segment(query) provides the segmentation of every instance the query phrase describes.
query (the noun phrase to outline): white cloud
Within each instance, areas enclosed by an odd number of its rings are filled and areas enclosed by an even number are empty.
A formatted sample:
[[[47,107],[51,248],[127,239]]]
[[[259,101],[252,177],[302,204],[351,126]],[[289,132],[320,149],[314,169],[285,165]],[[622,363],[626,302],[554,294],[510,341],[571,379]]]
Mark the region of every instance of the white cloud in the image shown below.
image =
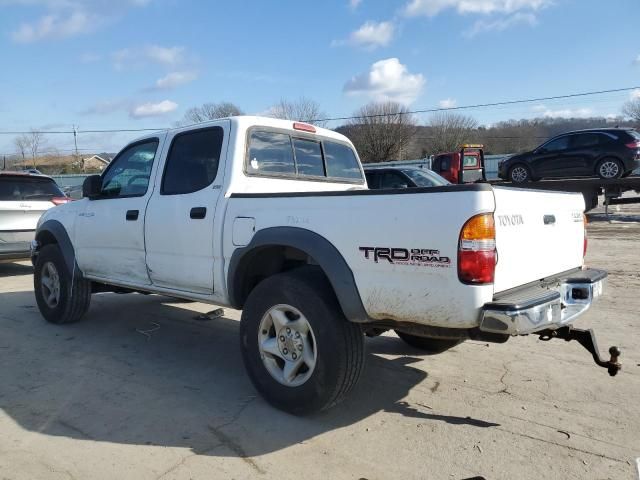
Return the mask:
[[[470,37],[482,32],[493,31],[502,31],[519,24],[525,24],[531,26],[537,25],[537,19],[535,14],[531,13],[519,12],[515,14],[491,20],[477,20],[469,31],[464,34]]]
[[[470,30],[464,34],[471,37],[481,32],[490,31],[501,31],[516,25],[535,25],[537,21],[536,12],[554,4],[554,0],[408,0],[403,9],[404,15],[409,17],[422,16],[433,17],[447,10],[453,10],[462,15],[468,14],[477,17],[484,16],[488,18],[478,18]]]
[[[448,98],[439,101],[439,107],[442,108],[452,108],[456,107],[457,103],[456,99]]]
[[[508,14],[524,10],[538,10],[553,4],[553,0],[411,0],[404,6],[404,13],[408,16],[427,16],[432,17],[448,9],[454,9],[461,14],[496,14],[494,13]]]
[[[389,58],[374,63],[369,71],[352,77],[344,86],[344,92],[351,95],[366,95],[376,101],[396,101],[407,105],[413,103],[421,93],[426,82],[423,74],[411,74],[405,65],[401,64],[398,58]]]
[[[536,105],[531,109],[536,112],[541,116],[547,118],[585,118],[592,117],[594,113],[593,109],[589,108],[565,109],[553,109],[549,108],[544,105],[540,104],[541,105]]]
[[[84,12],[79,11],[71,13],[67,18],[56,14],[47,15],[40,18],[37,22],[31,23],[22,23],[18,29],[11,33],[12,40],[17,43],[30,43],[45,39],[58,39],[70,37],[90,32],[92,24],[96,21],[90,15]]]
[[[356,10],[360,4],[361,4],[362,0],[349,0],[349,6],[352,10]]]
[[[342,40],[332,42],[332,46],[338,46],[346,44],[353,46],[360,47],[372,50],[378,47],[385,46],[389,44],[393,38],[395,31],[395,25],[390,21],[377,22],[367,21],[358,29],[350,34],[349,38],[346,41]]]
[[[125,48],[117,51],[112,54],[115,69],[121,70],[128,67],[136,67],[148,63],[153,63],[172,68],[186,61],[186,48],[179,46],[167,47],[156,45],[147,45],[149,46],[134,48]]]
[[[12,40],[17,43],[31,43],[44,40],[62,39],[90,33],[95,31],[131,7],[138,7],[147,5],[151,0],[0,0],[0,6],[14,6],[44,9],[47,13],[34,20],[21,23],[17,29],[10,33]]]
[[[132,107],[130,111],[130,116],[134,118],[139,118],[159,116],[175,111],[179,104],[169,100],[164,100],[157,103],[148,102],[150,103],[145,103]]]
[[[155,85],[155,89],[171,89],[191,82],[197,79],[197,73],[192,71],[175,71],[177,72],[172,72],[161,78],[157,80]]]
[[[357,30],[351,34],[350,39],[353,44],[368,47],[387,46],[393,38],[395,31],[395,27],[393,23],[389,21],[379,22],[380,23],[371,22],[367,22]]]

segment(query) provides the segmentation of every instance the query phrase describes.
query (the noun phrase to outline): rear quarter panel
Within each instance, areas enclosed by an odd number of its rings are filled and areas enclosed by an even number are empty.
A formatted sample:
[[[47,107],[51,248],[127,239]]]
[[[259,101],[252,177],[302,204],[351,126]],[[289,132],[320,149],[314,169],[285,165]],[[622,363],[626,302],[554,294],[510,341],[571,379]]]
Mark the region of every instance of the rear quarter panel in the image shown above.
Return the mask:
[[[474,214],[494,211],[494,199],[490,188],[483,191],[461,191],[455,186],[445,192],[417,193],[413,190],[398,191],[394,193],[376,191],[352,192],[346,194],[304,194],[289,196],[231,197],[227,206],[224,229],[223,246],[226,269],[235,248],[230,233],[235,219],[239,217],[255,218],[255,230],[280,226],[295,227],[310,230],[329,240],[340,252],[352,270],[364,307],[370,317],[379,320],[391,319],[444,327],[467,328],[477,326],[479,307],[492,299],[493,286],[470,286],[460,283],[457,276],[457,249],[460,230],[465,222]],[[402,256],[401,250],[420,250],[422,259],[391,262],[385,255],[376,257],[376,248],[397,249],[397,256]]]

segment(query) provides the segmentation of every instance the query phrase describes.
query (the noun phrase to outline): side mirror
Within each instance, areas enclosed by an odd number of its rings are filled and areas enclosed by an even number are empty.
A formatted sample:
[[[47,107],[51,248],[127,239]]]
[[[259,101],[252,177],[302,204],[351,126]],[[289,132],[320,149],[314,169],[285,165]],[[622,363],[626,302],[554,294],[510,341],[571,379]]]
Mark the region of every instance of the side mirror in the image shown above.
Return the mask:
[[[84,179],[82,193],[83,198],[87,198],[92,199],[97,197],[100,195],[102,187],[102,177],[99,175],[91,175]]]

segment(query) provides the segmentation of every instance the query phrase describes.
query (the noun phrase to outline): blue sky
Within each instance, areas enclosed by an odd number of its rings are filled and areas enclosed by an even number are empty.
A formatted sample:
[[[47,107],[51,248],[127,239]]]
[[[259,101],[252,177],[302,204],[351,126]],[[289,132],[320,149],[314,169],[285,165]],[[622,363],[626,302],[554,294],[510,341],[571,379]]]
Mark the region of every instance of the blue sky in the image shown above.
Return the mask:
[[[232,101],[248,113],[264,113],[281,98],[295,99],[303,95],[319,102],[329,116],[346,116],[369,101],[392,99],[417,109],[489,102],[640,85],[640,43],[637,32],[640,8],[637,0],[363,0],[283,1],[95,0],[0,0],[0,130],[65,129],[77,124],[81,130],[116,128],[153,128],[173,125],[189,107],[207,102]],[[483,123],[539,116],[565,116],[618,115],[623,102],[630,98],[629,92],[577,99],[465,111]],[[80,148],[115,151],[136,134],[80,134]],[[62,149],[72,147],[72,136],[47,135],[47,145]],[[0,134],[0,153],[11,153],[13,137]]]

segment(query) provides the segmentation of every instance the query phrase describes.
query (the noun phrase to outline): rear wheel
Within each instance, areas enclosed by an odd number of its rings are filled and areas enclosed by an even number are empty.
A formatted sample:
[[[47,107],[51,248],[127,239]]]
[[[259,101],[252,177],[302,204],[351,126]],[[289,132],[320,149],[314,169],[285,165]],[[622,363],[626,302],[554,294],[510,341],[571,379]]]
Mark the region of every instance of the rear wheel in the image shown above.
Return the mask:
[[[305,414],[329,408],[341,401],[357,382],[362,372],[364,364],[364,341],[362,332],[359,326],[350,322],[344,317],[331,286],[322,273],[309,267],[294,271],[275,275],[264,280],[251,292],[243,310],[240,329],[241,348],[245,366],[256,389],[275,407],[294,414]]]
[[[417,348],[430,355],[442,353],[450,349],[463,342],[463,339],[447,339],[423,337],[409,334],[396,330],[395,333],[405,342],[413,347]]]
[[[524,183],[528,182],[532,180],[531,175],[530,168],[523,164],[516,164],[510,168],[508,175],[510,181],[514,183]]]
[[[37,304],[42,315],[49,322],[57,324],[71,323],[79,321],[89,308],[91,295],[91,282],[83,278],[80,272],[69,272],[59,247],[54,244],[44,246],[38,255],[34,268],[34,290]]]
[[[618,160],[614,158],[606,158],[597,163],[596,172],[599,178],[604,179],[616,179],[621,177],[624,173],[624,169],[622,163]]]

